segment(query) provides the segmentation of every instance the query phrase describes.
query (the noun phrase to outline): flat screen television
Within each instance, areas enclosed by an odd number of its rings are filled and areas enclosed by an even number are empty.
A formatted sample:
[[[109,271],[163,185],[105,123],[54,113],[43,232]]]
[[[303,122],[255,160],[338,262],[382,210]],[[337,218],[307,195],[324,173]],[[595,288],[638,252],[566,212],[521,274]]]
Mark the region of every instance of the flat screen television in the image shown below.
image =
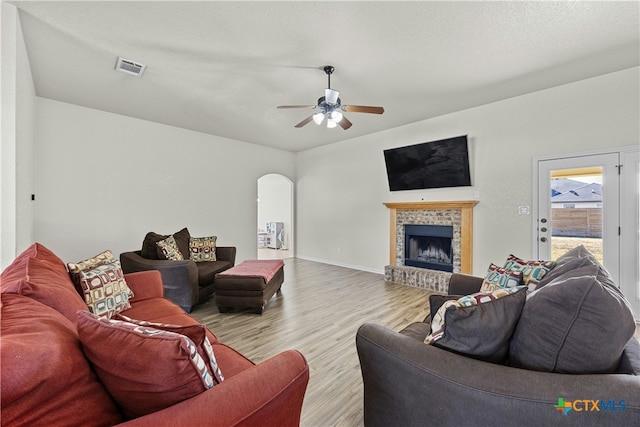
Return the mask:
[[[384,150],[384,154],[389,185],[391,191],[467,186],[471,186],[468,151],[467,135],[391,149]]]

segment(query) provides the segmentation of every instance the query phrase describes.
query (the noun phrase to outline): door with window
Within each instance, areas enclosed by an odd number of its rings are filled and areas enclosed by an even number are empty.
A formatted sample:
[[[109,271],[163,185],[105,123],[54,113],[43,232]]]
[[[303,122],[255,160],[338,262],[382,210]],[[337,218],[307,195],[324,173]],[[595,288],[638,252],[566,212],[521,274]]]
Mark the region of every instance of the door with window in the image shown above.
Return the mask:
[[[634,150],[621,153],[620,193],[621,197],[621,222],[620,283],[621,289],[631,304],[635,315],[636,321],[640,321],[640,151]]]
[[[640,227],[638,215],[640,200],[638,193],[640,185],[640,164],[637,150],[537,160],[537,217],[534,234],[538,259],[555,259],[571,248],[583,244],[607,269],[632,305],[636,319],[640,319],[640,275],[639,270],[640,254],[639,243]]]

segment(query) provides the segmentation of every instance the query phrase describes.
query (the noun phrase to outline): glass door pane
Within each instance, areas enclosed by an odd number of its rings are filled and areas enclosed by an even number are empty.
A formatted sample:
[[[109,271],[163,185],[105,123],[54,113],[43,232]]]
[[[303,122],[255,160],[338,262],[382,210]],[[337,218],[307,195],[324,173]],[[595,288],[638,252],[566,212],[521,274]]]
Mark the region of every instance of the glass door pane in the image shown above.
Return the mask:
[[[550,171],[551,233],[550,237],[551,245],[551,259],[555,259],[576,246],[583,245],[603,264],[603,242],[602,238],[603,218],[602,166],[598,166],[590,168],[582,168],[555,170]]]

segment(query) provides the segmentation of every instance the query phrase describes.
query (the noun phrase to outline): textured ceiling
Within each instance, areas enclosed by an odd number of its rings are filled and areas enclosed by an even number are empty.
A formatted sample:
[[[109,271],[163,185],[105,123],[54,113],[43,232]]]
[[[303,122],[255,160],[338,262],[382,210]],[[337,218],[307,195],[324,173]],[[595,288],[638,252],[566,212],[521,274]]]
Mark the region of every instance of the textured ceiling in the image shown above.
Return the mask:
[[[305,2],[173,2],[13,1],[18,8],[37,95],[43,97],[238,140],[293,151],[298,151],[384,130],[471,107],[640,65],[640,2]],[[275,109],[282,104],[315,104],[328,83],[322,67],[328,63],[337,67],[330,82],[345,104],[384,106],[384,115],[346,113],[353,125],[348,131],[310,124],[298,130],[294,126],[313,111]],[[118,55],[148,66],[141,79],[114,70]]]

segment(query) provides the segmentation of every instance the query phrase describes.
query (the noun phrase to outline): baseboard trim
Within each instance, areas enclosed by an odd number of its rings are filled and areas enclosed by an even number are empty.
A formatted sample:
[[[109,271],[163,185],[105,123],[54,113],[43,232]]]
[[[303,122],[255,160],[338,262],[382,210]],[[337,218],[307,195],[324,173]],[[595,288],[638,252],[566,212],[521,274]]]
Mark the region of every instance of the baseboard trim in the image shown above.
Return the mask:
[[[363,271],[372,273],[377,274],[384,275],[384,269],[379,270],[367,267],[338,262],[335,261],[312,257],[296,254],[295,258],[327,264],[342,267]]]

